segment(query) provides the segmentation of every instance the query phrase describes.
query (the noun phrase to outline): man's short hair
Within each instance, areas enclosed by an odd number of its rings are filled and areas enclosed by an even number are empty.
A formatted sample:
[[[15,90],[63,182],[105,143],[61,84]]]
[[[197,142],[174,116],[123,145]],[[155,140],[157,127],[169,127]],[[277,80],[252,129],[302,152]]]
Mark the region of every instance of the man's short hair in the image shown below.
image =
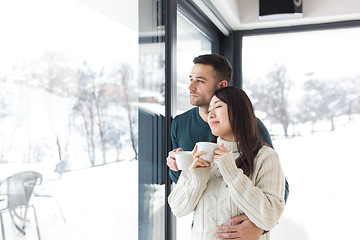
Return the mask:
[[[229,84],[232,78],[232,67],[230,63],[227,58],[218,54],[204,54],[206,55],[201,55],[194,58],[193,61],[194,64],[201,64],[208,65],[212,66],[215,71],[216,75],[216,80],[219,82],[223,80],[226,80]]]

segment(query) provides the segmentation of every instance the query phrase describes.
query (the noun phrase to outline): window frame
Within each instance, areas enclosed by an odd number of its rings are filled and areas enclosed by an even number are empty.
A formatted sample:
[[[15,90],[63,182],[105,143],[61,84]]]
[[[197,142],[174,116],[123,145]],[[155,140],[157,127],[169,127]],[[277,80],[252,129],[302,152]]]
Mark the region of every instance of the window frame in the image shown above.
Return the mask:
[[[212,43],[212,53],[219,53],[220,49],[220,40],[223,36],[223,35],[202,11],[192,1],[180,0],[176,1],[165,1],[164,4],[165,9],[164,13],[165,17],[165,109],[164,144],[164,156],[167,156],[168,152],[171,151],[171,124],[172,118],[176,115],[173,104],[176,100],[176,80],[177,34],[177,11],[178,11],[198,28]],[[167,201],[167,197],[171,191],[171,181],[168,168],[164,166],[165,186],[165,239],[170,240],[176,240],[176,219],[172,213]],[[164,160],[163,164],[166,164]]]
[[[347,20],[349,21],[344,21],[325,23],[294,26],[284,27],[269,28],[265,28],[249,30],[244,30],[234,31],[232,37],[234,48],[233,53],[241,53],[237,56],[233,56],[230,58],[237,60],[236,64],[233,64],[233,68],[234,73],[233,78],[234,85],[242,88],[243,83],[242,62],[242,45],[244,36],[256,36],[268,34],[288,33],[301,32],[306,32],[324,30],[329,30],[342,29],[356,27],[360,27],[360,20]]]
[[[317,24],[313,24],[285,27],[268,28],[248,30],[231,31],[229,36],[225,36],[196,5],[193,1],[178,0],[176,5],[173,1],[166,1],[165,43],[166,59],[166,71],[165,87],[166,91],[165,100],[165,147],[166,155],[171,149],[171,143],[170,130],[172,117],[175,116],[172,105],[174,96],[174,91],[176,87],[176,50],[177,24],[176,17],[178,11],[195,25],[207,37],[212,41],[212,52],[220,54],[228,58],[233,67],[233,79],[231,85],[236,86],[241,88],[243,84],[242,63],[242,42],[244,36],[268,34],[285,33],[308,31],[325,30],[343,28],[360,27],[360,20],[355,20]],[[165,168],[165,196],[166,200],[165,215],[165,239],[176,239],[176,221],[167,202],[167,197],[171,190],[171,181],[168,172],[168,168]]]

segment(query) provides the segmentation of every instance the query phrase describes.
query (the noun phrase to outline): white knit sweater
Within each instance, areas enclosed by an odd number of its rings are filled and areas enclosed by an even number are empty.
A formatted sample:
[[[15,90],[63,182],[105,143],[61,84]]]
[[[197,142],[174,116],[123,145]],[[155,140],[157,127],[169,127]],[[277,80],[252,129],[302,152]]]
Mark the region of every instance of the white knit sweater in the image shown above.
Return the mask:
[[[178,217],[184,216],[194,211],[193,219],[194,223],[191,235],[191,239],[196,240],[207,240],[218,239],[215,237],[217,225],[230,225],[229,219],[245,213],[250,220],[257,226],[265,230],[270,230],[276,225],[283,211],[285,203],[284,201],[285,179],[277,153],[272,149],[265,146],[260,149],[255,159],[255,166],[254,171],[250,178],[243,174],[242,170],[236,166],[235,160],[239,155],[235,142],[228,142],[218,137],[217,144],[224,143],[225,147],[232,152],[225,155],[218,159],[208,167],[204,168],[189,169],[182,172],[177,184],[169,196],[168,201],[174,215]],[[259,240],[271,239],[268,233],[261,236]]]

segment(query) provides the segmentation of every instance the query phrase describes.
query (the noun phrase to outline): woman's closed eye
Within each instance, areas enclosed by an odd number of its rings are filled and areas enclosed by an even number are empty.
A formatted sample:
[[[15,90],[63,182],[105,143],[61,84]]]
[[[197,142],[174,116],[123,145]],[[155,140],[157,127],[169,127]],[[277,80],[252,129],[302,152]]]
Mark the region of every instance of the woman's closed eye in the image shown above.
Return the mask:
[[[215,106],[214,109],[217,109],[222,107],[224,106],[219,105],[217,106]],[[212,113],[211,112],[210,108],[207,113],[210,114],[208,113]]]

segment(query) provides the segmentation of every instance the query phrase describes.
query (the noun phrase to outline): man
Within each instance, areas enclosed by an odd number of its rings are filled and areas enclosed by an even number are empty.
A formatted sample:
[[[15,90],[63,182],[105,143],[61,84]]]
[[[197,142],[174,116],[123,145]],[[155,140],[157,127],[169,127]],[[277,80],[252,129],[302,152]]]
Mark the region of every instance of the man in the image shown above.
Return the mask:
[[[189,87],[190,95],[190,103],[195,107],[182,114],[175,117],[171,126],[171,137],[174,150],[168,153],[167,164],[170,169],[170,177],[176,184],[181,173],[181,171],[177,168],[176,161],[174,157],[174,152],[184,150],[191,151],[197,142],[207,141],[211,141],[213,137],[209,126],[207,123],[207,116],[209,103],[216,90],[228,86],[232,76],[232,68],[230,63],[225,57],[215,54],[199,55],[193,60],[194,64],[190,76],[190,83]],[[251,222],[244,214],[231,219],[230,222],[237,225],[220,226],[216,227],[218,232],[216,237],[221,238],[225,238],[247,240],[254,240],[260,237],[264,231]],[[266,128],[259,119],[258,126],[261,134],[264,140],[272,147],[271,138]]]

